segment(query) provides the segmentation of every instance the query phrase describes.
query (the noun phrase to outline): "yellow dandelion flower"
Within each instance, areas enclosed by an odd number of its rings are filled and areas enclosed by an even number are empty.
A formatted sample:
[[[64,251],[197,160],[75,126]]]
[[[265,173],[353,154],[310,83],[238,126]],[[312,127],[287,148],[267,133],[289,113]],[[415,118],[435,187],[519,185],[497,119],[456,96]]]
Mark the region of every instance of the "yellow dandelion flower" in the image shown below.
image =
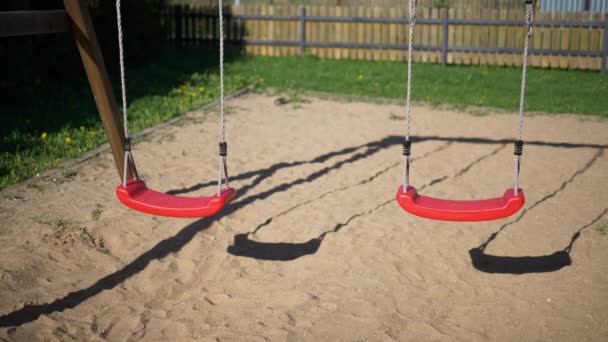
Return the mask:
[[[359,81],[362,81],[364,78],[363,74],[359,74],[357,78]]]
[[[41,139],[43,140],[47,139],[48,135],[47,132],[43,132],[41,135]]]
[[[92,136],[95,136],[96,135],[96,131],[94,130],[92,130],[88,133]]]
[[[205,90],[205,86],[200,86],[199,89],[200,92],[204,92]]]
[[[64,140],[67,144],[71,144],[73,141],[70,137],[66,137]]]

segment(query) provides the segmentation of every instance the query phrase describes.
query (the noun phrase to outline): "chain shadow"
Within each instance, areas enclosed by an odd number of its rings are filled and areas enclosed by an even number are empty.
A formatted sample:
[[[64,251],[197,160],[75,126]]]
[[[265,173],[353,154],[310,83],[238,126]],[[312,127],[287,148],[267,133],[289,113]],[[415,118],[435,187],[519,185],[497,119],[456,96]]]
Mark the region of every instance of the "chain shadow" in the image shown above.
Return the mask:
[[[106,290],[111,290],[126,280],[144,270],[152,261],[161,259],[178,252],[200,232],[209,228],[213,222],[222,218],[256,201],[265,199],[275,194],[285,191],[294,186],[313,181],[346,164],[369,157],[387,147],[401,144],[402,136],[388,136],[377,141],[328,153],[310,160],[287,163],[278,163],[266,168],[238,175],[232,179],[242,180],[256,177],[250,184],[239,189],[239,198],[230,204],[218,215],[212,218],[205,218],[194,222],[186,226],[173,236],[159,242],[151,248],[120,269],[98,280],[88,287],[70,293],[49,303],[37,304],[27,304],[22,308],[0,316],[0,328],[19,326],[36,320],[41,316],[74,308],[88,299]],[[263,192],[243,197],[257,185],[270,177],[279,170],[305,164],[323,163],[333,157],[349,154],[364,147],[364,151],[355,154],[345,160],[338,161],[304,178],[300,178],[291,182],[281,184]],[[501,144],[512,141],[470,138],[454,138],[420,137],[417,142],[430,140],[449,141],[488,144]],[[602,145],[534,142],[529,144],[568,148],[577,148],[581,147],[602,148]],[[317,249],[325,234],[302,245],[301,251],[306,253]],[[174,194],[189,192],[216,183],[212,182],[197,185],[183,189],[176,189],[169,192]],[[273,252],[281,252],[282,246],[278,243]]]
[[[469,252],[472,262],[474,268],[485,273],[513,274],[522,275],[520,274],[553,272],[557,271],[572,264],[570,254],[575,242],[580,236],[581,232],[596,223],[608,212],[608,207],[605,210],[590,222],[578,229],[572,237],[569,244],[563,249],[548,255],[515,257],[489,255],[484,252],[487,243],[479,247],[471,249]]]
[[[337,224],[334,228],[324,232],[318,236],[302,243],[266,242],[253,240],[249,237],[254,235],[262,228],[270,224],[274,218],[284,215],[313,200],[308,200],[267,219],[250,232],[235,235],[233,244],[227,247],[227,253],[237,256],[269,261],[291,261],[304,256],[315,254],[320,247],[324,237],[330,233],[336,233],[343,227],[347,225],[354,219],[374,211],[392,201],[392,199],[365,213],[361,213],[351,216],[346,222]],[[499,234],[495,232],[487,242],[478,248],[474,248],[469,251],[474,265],[489,271],[496,271],[501,267],[493,268],[489,265],[519,264],[521,268],[530,272],[534,270],[551,270],[551,267],[563,267],[570,264],[569,251],[580,234],[576,234],[566,249],[545,257],[527,257],[515,258],[490,256],[483,253],[484,248]],[[579,175],[585,172],[599,159],[603,152],[601,145],[594,146],[590,145],[582,146],[578,144],[535,142],[532,144],[568,148],[595,147],[600,148],[587,164],[562,184],[560,188],[524,210],[520,216],[514,221],[506,224],[500,228],[499,232],[522,219],[526,212],[537,206],[541,203],[553,197],[570,183]],[[466,166],[455,175],[457,177],[469,171],[473,165],[499,152],[503,148],[499,148],[485,155]],[[433,180],[424,185],[420,189],[440,183],[446,180],[450,176],[444,176]],[[388,170],[385,169],[365,180],[352,186],[367,183]],[[490,140],[484,139],[484,143],[500,143],[503,147],[510,141],[502,140]],[[480,139],[459,138],[454,140],[461,142],[473,142],[478,143]],[[434,137],[419,137],[416,141],[433,140],[447,140]],[[327,192],[315,199],[319,199],[331,193],[345,189],[345,187]],[[518,267],[512,267],[511,271],[519,271]],[[438,152],[441,148],[428,154]],[[453,143],[449,139],[448,144]],[[588,226],[583,227],[579,232]]]
[[[404,136],[392,135],[377,141],[346,148],[325,154],[308,161],[298,161],[287,163],[281,163],[275,164],[272,168],[274,172],[284,168],[294,167],[304,164],[322,163],[331,158],[340,155],[348,154],[365,147],[370,148],[374,148],[378,147],[383,148],[394,145],[401,145]],[[484,145],[493,144],[513,144],[513,139],[496,139],[478,138],[456,137],[424,136],[415,136],[412,140],[416,143],[430,141],[439,141],[453,143],[459,143],[480,144]],[[578,148],[584,148],[601,149],[608,148],[608,145],[577,143],[556,142],[534,141],[526,141],[526,145],[540,146],[569,149]],[[167,191],[168,194],[176,195],[188,193],[196,191],[206,187],[216,185],[216,180],[203,183],[199,183],[186,188],[174,189]],[[231,177],[231,180],[245,180],[256,176],[264,170],[254,170]]]
[[[90,298],[106,290],[110,290],[126,280],[144,270],[150,262],[164,258],[171,254],[178,252],[200,232],[209,228],[213,222],[231,214],[236,211],[256,201],[265,199],[275,194],[285,191],[294,186],[315,180],[345,165],[368,157],[398,142],[396,137],[389,137],[377,141],[325,154],[310,160],[301,161],[290,163],[278,163],[266,168],[245,175],[257,177],[250,184],[239,189],[239,198],[225,207],[223,211],[213,218],[204,218],[186,226],[175,235],[159,242],[153,247],[119,270],[100,279],[89,287],[69,293],[65,296],[57,299],[50,303],[40,304],[29,304],[20,309],[4,315],[0,316],[0,327],[10,327],[19,326],[37,319],[42,315],[47,315],[73,308]],[[274,174],[278,170],[305,164],[319,163],[334,157],[351,153],[363,147],[364,150],[312,173],[306,177],[278,185],[266,191],[243,197],[257,185]],[[237,176],[237,179],[249,178]]]
[[[502,226],[495,232],[491,234],[487,240],[478,247],[473,248],[469,250],[472,266],[479,271],[486,273],[513,274],[544,273],[557,271],[572,264],[570,254],[575,242],[580,236],[581,232],[597,222],[608,212],[608,208],[590,222],[578,229],[572,237],[570,242],[563,250],[559,250],[551,254],[538,256],[523,256],[519,257],[501,256],[490,255],[485,253],[485,249],[502,232],[507,228],[523,219],[524,216],[539,205],[554,197],[562,191],[578,177],[586,172],[603,154],[604,149],[599,149],[587,163],[580,169],[574,172],[567,180],[563,182],[559,188],[548,194],[525,209],[521,213],[516,219],[507,223]]]
[[[291,212],[300,207],[331,194],[365,184],[373,181],[393,168],[402,165],[398,162],[388,166],[369,177],[363,180],[353,184],[330,190],[317,197],[297,204],[267,219],[250,232],[235,235],[233,244],[226,249],[228,253],[236,256],[253,258],[258,260],[281,261],[290,261],[304,256],[313,254],[317,252],[325,236],[331,233],[338,233],[340,229],[348,225],[357,218],[368,215],[389,204],[394,202],[393,198],[388,199],[370,210],[352,215],[344,222],[336,224],[333,228],[322,233],[317,237],[303,243],[274,243],[262,242],[249,239],[250,235],[255,235],[259,230],[268,225],[276,218],[283,216]],[[497,148],[473,161],[457,172],[453,177],[458,177],[470,170],[476,164],[483,160],[495,155],[508,145],[502,144]],[[444,150],[453,144],[451,142],[447,142],[437,148],[428,152],[421,156],[413,159],[415,161],[426,157],[434,153]],[[449,176],[443,176],[432,180],[427,184],[422,185],[419,189],[422,191],[426,188],[442,182],[451,177]]]

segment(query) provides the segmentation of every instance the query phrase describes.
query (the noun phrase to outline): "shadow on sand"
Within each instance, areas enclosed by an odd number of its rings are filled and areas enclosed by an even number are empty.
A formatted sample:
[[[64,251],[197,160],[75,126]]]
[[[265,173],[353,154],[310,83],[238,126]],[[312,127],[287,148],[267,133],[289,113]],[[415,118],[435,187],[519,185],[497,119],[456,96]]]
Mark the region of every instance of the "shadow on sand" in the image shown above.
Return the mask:
[[[402,136],[388,136],[380,140],[324,154],[310,160],[277,163],[266,168],[248,172],[235,176],[232,180],[244,180],[253,178],[250,184],[239,189],[239,198],[230,204],[216,217],[202,219],[188,225],[172,236],[159,242],[154,246],[118,270],[98,280],[88,287],[68,294],[49,303],[37,304],[27,304],[22,308],[0,316],[0,328],[19,326],[36,320],[42,315],[47,315],[73,308],[103,291],[112,289],[126,280],[144,270],[152,261],[162,259],[171,254],[179,252],[198,233],[209,228],[212,223],[256,201],[265,199],[275,194],[286,191],[297,185],[312,182],[330,172],[346,165],[369,157],[388,147],[401,145]],[[354,215],[345,222],[337,225],[330,231],[323,233],[318,237],[301,244],[265,243],[263,249],[258,242],[253,243],[246,237],[251,233],[238,235],[234,238],[239,244],[228,249],[238,256],[240,251],[255,250],[258,257],[273,260],[292,260],[299,256],[312,254],[317,251],[325,235],[332,231],[336,232],[355,218],[366,214],[392,202],[392,199],[367,212]],[[306,164],[319,164],[327,161],[334,157],[355,153],[345,160],[337,161],[332,164],[310,174],[306,177],[297,179],[291,182],[280,184],[268,190],[250,195],[246,195],[257,185],[269,178],[278,171]],[[438,141],[483,144],[507,144],[513,141],[472,138],[427,136],[415,138],[417,142],[426,141]],[[561,148],[595,148],[601,150],[607,145],[559,143],[533,141],[528,144]],[[185,189],[177,189],[167,192],[174,194],[187,193],[216,183],[210,182],[195,185]],[[477,260],[476,264],[484,264],[483,260]]]

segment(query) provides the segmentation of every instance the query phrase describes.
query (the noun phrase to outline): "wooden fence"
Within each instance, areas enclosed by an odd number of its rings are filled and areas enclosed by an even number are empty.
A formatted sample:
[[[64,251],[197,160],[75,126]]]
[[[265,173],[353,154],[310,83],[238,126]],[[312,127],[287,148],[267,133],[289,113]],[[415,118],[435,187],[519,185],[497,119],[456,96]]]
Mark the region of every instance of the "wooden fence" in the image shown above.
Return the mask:
[[[391,8],[403,6],[407,8],[409,0],[224,0],[225,5],[272,5],[321,6],[346,6],[350,7],[357,6]],[[419,8],[431,7],[452,8],[475,8],[498,9],[521,7],[524,1],[516,0],[418,0],[417,4]],[[218,0],[169,0],[169,4],[176,4],[202,6],[217,6]],[[556,0],[537,0],[537,6],[544,2]],[[576,0],[561,0],[562,2],[567,1],[578,1]],[[602,0],[590,0],[593,1],[604,1]]]
[[[307,53],[324,58],[404,61],[406,57],[408,29],[408,8],[357,7],[242,5],[226,7],[226,39],[230,42],[240,44],[249,55],[280,56]],[[414,41],[416,47],[415,62],[454,64],[476,64],[506,66],[521,66],[521,52],[524,43],[523,8],[498,10],[479,8],[475,9],[455,8],[448,9],[426,8],[419,9]],[[598,70],[605,71],[608,52],[608,16],[588,13],[555,13],[551,14],[537,14],[531,46],[530,64],[535,67],[569,69]],[[218,38],[217,19],[217,8],[174,6],[167,10],[164,17],[170,33],[168,37],[181,45],[196,45],[215,42]]]

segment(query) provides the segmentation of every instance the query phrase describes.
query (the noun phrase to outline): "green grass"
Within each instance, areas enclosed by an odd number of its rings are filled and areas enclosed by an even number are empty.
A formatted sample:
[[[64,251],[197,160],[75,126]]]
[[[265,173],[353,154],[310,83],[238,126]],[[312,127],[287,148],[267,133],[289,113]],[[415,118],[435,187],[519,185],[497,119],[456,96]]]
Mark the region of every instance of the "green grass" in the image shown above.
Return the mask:
[[[84,84],[78,88],[47,84],[27,92],[35,94],[34,98],[15,99],[11,104],[0,103],[1,113],[8,113],[2,117],[0,148],[0,189],[30,177],[41,171],[58,165],[61,161],[71,158],[100,145],[106,141],[104,130],[98,117],[94,101],[88,85]],[[160,57],[157,61],[139,69],[127,71],[127,94],[129,98],[129,131],[133,133],[207,104],[219,98],[219,78],[217,74],[216,57],[212,53],[200,51],[187,53],[188,58],[182,59],[177,53],[168,53]],[[232,92],[245,86],[258,87],[260,78],[232,73],[226,78],[226,92]],[[119,85],[115,83],[114,88],[119,101]]]
[[[312,57],[301,58],[295,57],[272,58],[268,57],[257,57],[234,61],[229,70],[233,73],[263,75],[266,85],[280,89],[310,90],[342,94],[403,99],[406,91],[406,67],[404,63],[392,62],[376,62],[337,60],[324,60]],[[521,76],[521,68],[472,66],[452,66],[444,67],[434,64],[415,64],[413,73],[414,83],[412,94],[414,100],[460,106],[478,106],[499,108],[514,111],[518,111]],[[527,107],[528,111],[555,113],[574,113],[608,117],[608,77],[595,72],[530,69],[528,77]]]
[[[45,169],[56,166],[63,160],[74,157],[105,142],[105,136],[88,85],[75,88],[57,84],[41,84],[35,89],[28,89],[25,93],[33,95],[0,104],[3,115],[0,127],[0,188],[19,182]],[[323,60],[313,57],[232,57],[227,62],[227,93],[246,86],[257,88],[268,86],[279,90],[316,91],[347,95],[403,99],[405,93],[406,65],[398,62],[380,62]],[[136,132],[209,103],[218,98],[217,55],[205,49],[185,49],[166,52],[152,63],[134,70],[127,70],[130,126],[131,132]],[[517,111],[521,69],[472,66],[443,66],[430,64],[415,64],[413,100],[458,106],[482,106]],[[527,110],[554,113],[574,113],[608,117],[608,78],[596,72],[585,72],[532,69],[529,73]],[[114,86],[117,96],[120,88],[115,82]]]

